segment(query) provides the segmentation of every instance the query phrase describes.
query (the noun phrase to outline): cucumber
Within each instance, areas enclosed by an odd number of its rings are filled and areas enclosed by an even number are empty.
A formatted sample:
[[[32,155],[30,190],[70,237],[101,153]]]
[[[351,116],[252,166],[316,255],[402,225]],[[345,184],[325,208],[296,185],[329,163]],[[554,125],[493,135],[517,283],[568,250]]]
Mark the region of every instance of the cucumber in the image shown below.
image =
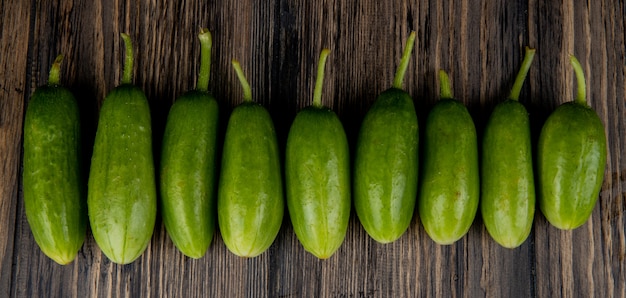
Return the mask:
[[[432,240],[439,244],[445,245],[454,243],[467,233],[475,217],[478,208],[479,198],[479,172],[476,130],[472,118],[464,105],[453,98],[447,74],[440,70],[441,98],[429,113],[425,127],[424,150],[424,160],[418,210],[425,230]]]
[[[378,243],[390,243],[401,237],[409,227],[415,209],[418,178],[418,146],[419,138],[418,121],[412,98],[407,92],[401,90],[404,77],[415,41],[415,32],[412,32],[407,40],[399,67],[396,72],[392,87],[381,93],[365,116],[358,136],[355,155],[354,176],[354,203],[357,215],[366,232]]]
[[[218,189],[218,221],[221,234],[226,246],[233,254],[243,257],[255,257],[267,250],[276,238],[281,226],[284,211],[283,190],[277,138],[273,123],[269,113],[260,105],[253,102],[250,88],[237,61],[233,60],[232,63],[244,90],[244,101],[234,109],[228,121],[223,148],[221,170]]]
[[[535,194],[531,140],[530,123],[527,110],[518,100],[521,88],[534,57],[535,50],[527,47],[522,66],[517,76],[510,95],[507,100],[497,105],[491,115],[485,128],[482,147],[481,190],[480,206],[483,221],[488,232],[497,243],[506,248],[514,248],[520,246],[529,236],[532,226],[535,209]]]
[[[168,116],[163,139],[160,172],[161,214],[166,229],[175,246],[185,255],[192,258],[201,258],[206,252],[212,240],[215,228],[216,216],[216,197],[215,168],[216,145],[218,122],[218,103],[208,91],[211,51],[211,35],[208,29],[203,29],[198,36],[202,47],[200,72],[198,79],[196,90],[190,91],[179,97],[173,105]]]
[[[557,228],[567,230],[574,229],[584,224],[590,216],[597,201],[601,186],[603,182],[607,156],[605,131],[602,122],[596,113],[586,102],[586,85],[583,70],[576,57],[572,55],[570,61],[576,74],[578,89],[576,100],[561,105],[549,116],[541,130],[538,145],[539,205],[542,212],[550,223]]]
[[[290,217],[296,235],[306,251],[321,259],[326,259],[333,255],[343,242],[346,234],[350,215],[350,166],[348,142],[343,126],[336,114],[328,108],[323,106],[321,100],[325,63],[330,50],[325,49],[321,52],[314,95],[313,104],[298,113],[289,131],[286,147],[285,168],[287,204]]]
[[[51,68],[47,85],[38,87],[30,99],[25,117],[24,131],[23,194],[26,217],[36,242],[44,254],[59,264],[64,265],[73,261],[84,242],[87,221],[85,200],[80,161],[80,124],[78,104],[70,91],[60,85],[60,65],[64,56],[58,55]]]
[[[132,84],[133,50],[129,35],[121,34],[126,46],[126,58],[122,83],[108,94],[101,107],[91,164],[88,186],[88,208],[90,224],[96,243],[111,261],[120,264],[128,264],[138,258],[148,246],[154,229],[156,214],[156,186],[152,148],[151,118],[148,102],[142,90]]]

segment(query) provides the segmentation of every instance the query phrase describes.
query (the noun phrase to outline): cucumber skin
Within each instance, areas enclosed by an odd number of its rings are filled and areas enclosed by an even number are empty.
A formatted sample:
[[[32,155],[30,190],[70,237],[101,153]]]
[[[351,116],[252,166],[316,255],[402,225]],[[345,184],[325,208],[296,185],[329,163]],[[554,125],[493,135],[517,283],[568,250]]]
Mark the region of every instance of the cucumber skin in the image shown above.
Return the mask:
[[[335,113],[326,108],[307,107],[298,113],[290,129],[287,141],[285,165],[287,204],[294,231],[305,249],[320,259],[325,259],[331,256],[343,243],[347,230],[350,214],[351,203],[350,196],[350,170],[349,149],[346,135],[342,125]]]
[[[26,216],[35,240],[45,255],[61,265],[68,264],[74,260],[85,239],[87,222],[86,207],[80,161],[80,127],[79,110],[76,100],[70,91],[60,86],[41,86],[35,91],[29,102],[25,118],[24,133],[23,197]]]
[[[196,259],[202,257],[206,252],[212,241],[217,217],[216,210],[216,144],[218,124],[218,105],[215,99],[207,92],[191,91],[178,98],[173,105],[168,116],[163,139],[160,173],[161,211],[163,222],[170,237],[178,249],[187,256]]]
[[[218,189],[218,219],[221,235],[228,249],[236,255],[244,257],[253,257],[262,253],[270,247],[279,232],[282,222],[284,211],[284,204],[282,178],[278,147],[276,135],[271,117],[265,108],[253,102],[244,102],[235,108],[232,113],[227,126],[222,156],[221,172]]]
[[[542,212],[551,224],[560,229],[574,229],[584,224],[590,216],[597,201],[604,177],[606,162],[606,138],[603,125],[596,113],[592,109],[573,102],[569,102],[561,105],[548,117],[541,131],[538,144],[539,205]]]
[[[451,244],[458,240],[467,233],[473,222],[478,208],[479,198],[479,173],[477,139],[475,127],[471,117],[464,105],[454,99],[440,99],[428,116],[425,129],[424,148],[424,160],[418,210],[423,225],[427,233],[436,243],[444,245]]]
[[[390,88],[379,95],[377,99],[364,118],[359,134],[357,143],[354,170],[354,203],[357,215],[366,232],[375,240],[381,243],[390,243],[401,237],[408,228],[412,219],[416,202],[418,178],[418,145],[419,139],[418,122],[412,98],[408,93],[396,88]]]
[[[117,87],[108,94],[101,108],[92,157],[88,188],[88,209],[91,228],[96,242],[106,256],[112,261],[119,264],[129,264],[140,256],[149,244],[154,229],[156,214],[156,186],[152,146],[150,109],[145,94],[137,87],[129,84]]]
[[[509,99],[497,105],[491,115],[486,126],[483,138],[481,180],[481,195],[480,204],[483,221],[491,237],[502,246],[508,248],[514,248],[520,246],[529,236],[532,226],[535,209],[535,192],[530,128],[530,123],[527,111],[523,105],[517,101]]]

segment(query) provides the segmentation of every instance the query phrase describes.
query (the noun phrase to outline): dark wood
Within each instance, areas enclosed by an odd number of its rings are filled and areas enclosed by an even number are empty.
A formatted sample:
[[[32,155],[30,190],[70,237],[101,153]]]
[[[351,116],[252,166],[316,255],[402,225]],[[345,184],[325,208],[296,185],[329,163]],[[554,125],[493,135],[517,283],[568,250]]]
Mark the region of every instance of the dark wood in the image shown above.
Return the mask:
[[[17,205],[19,198],[19,175],[21,164],[22,123],[24,114],[25,100],[31,92],[30,83],[32,75],[27,66],[27,54],[30,36],[29,23],[31,12],[30,3],[23,1],[0,1],[0,68],[2,72],[0,79],[0,263],[0,296],[5,297],[9,296],[15,269],[13,265],[15,258],[16,225],[17,219],[23,217],[18,211]]]
[[[176,296],[243,297],[415,297],[419,296],[508,297],[626,297],[626,53],[626,8],[623,0],[573,1],[374,1],[289,1],[285,0],[161,1],[0,1],[0,163],[0,297]],[[576,54],[586,72],[589,102],[604,122],[610,149],[599,201],[588,223],[573,231],[558,231],[537,211],[531,236],[520,248],[503,249],[491,239],[478,215],[468,235],[451,246],[440,246],[431,241],[416,216],[406,234],[393,244],[380,245],[369,238],[353,213],[344,244],[332,258],[321,262],[302,249],[287,218],[273,246],[258,258],[242,259],[228,252],[218,233],[204,258],[192,261],[177,251],[159,220],[151,244],[139,260],[127,266],[114,265],[101,253],[90,233],[75,262],[61,267],[43,255],[35,243],[25,217],[21,193],[21,151],[23,114],[35,87],[46,82],[49,66],[58,53],[67,55],[62,67],[62,82],[74,92],[80,102],[88,164],[100,104],[107,92],[120,83],[123,50],[119,32],[130,33],[136,48],[135,83],[144,89],[151,105],[157,157],[167,112],[176,96],[195,86],[199,45],[196,35],[200,27],[208,27],[213,33],[214,48],[210,87],[221,105],[223,125],[233,106],[241,102],[242,92],[229,61],[238,58],[252,86],[254,99],[270,109],[283,147],[290,124],[299,109],[311,103],[318,53],[326,46],[330,51],[322,100],[340,115],[353,148],[362,118],[378,94],[390,86],[405,40],[413,29],[418,35],[404,86],[414,97],[421,124],[439,95],[436,71],[441,68],[449,72],[455,96],[468,106],[480,135],[493,106],[507,96],[527,45],[538,49],[520,100],[530,111],[534,140],[547,116],[560,104],[574,99],[576,84],[567,55]]]

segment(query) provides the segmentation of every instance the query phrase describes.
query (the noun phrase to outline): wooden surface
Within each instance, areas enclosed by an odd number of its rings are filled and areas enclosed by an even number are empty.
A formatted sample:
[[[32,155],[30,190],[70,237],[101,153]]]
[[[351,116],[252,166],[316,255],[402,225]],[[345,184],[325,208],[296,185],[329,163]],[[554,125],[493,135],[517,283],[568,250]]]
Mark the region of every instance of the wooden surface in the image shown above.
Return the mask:
[[[626,152],[626,16],[624,0],[572,1],[375,1],[288,1],[284,0],[158,1],[23,1],[1,0],[0,5],[0,235],[0,297],[174,296],[245,297],[415,297],[419,296],[510,297],[626,297]],[[429,239],[416,216],[404,237],[389,245],[379,245],[369,238],[353,213],[345,243],[332,258],[322,261],[303,251],[287,218],[273,246],[258,258],[241,259],[228,252],[218,233],[204,258],[194,261],[177,252],[159,220],[150,245],[139,260],[125,267],[113,264],[99,251],[90,233],[75,262],[61,267],[43,255],[35,243],[25,217],[21,193],[22,124],[26,105],[36,86],[46,83],[48,69],[56,55],[63,52],[62,81],[80,100],[87,150],[93,144],[98,108],[106,93],[120,83],[123,50],[119,32],[130,33],[136,48],[135,82],[144,89],[151,105],[157,151],[168,110],[175,97],[195,85],[199,47],[196,35],[200,27],[208,27],[213,32],[214,46],[210,87],[222,107],[222,125],[233,106],[241,101],[242,94],[229,60],[238,58],[251,83],[254,98],[271,111],[282,146],[297,110],[311,102],[318,54],[323,47],[331,48],[322,100],[340,115],[353,147],[362,117],[379,93],[390,86],[408,32],[417,31],[417,40],[404,87],[414,97],[421,125],[438,96],[437,69],[449,71],[454,94],[468,106],[480,135],[492,107],[508,95],[526,44],[538,50],[520,99],[530,111],[534,139],[547,116],[557,105],[574,99],[576,83],[567,57],[571,52],[579,58],[587,75],[589,101],[605,123],[609,148],[605,179],[598,202],[589,222],[574,231],[557,231],[537,212],[530,238],[519,249],[502,249],[490,237],[478,215],[468,235],[452,246],[439,246]]]

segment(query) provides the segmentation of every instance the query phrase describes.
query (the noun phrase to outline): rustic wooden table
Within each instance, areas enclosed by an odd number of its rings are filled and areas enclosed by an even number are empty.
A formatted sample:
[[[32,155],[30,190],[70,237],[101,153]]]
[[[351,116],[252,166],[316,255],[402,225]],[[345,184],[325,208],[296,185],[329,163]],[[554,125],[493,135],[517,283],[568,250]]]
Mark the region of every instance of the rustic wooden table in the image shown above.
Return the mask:
[[[160,1],[1,1],[0,6],[0,293],[0,297],[178,296],[243,297],[257,296],[292,297],[415,297],[419,296],[510,297],[626,297],[626,152],[626,7],[623,0],[573,1],[402,1],[288,1],[284,0]],[[449,70],[454,94],[468,106],[480,133],[493,106],[507,96],[527,44],[538,50],[520,99],[530,112],[534,139],[548,114],[565,101],[573,100],[576,85],[567,55],[573,53],[580,59],[587,76],[589,101],[605,124],[609,148],[605,179],[598,202],[588,223],[573,231],[557,231],[538,211],[531,235],[521,247],[512,250],[499,247],[488,235],[479,214],[467,236],[451,246],[436,245],[427,235],[416,216],[404,237],[389,245],[379,245],[369,238],[353,213],[345,243],[333,257],[322,262],[304,251],[296,238],[288,218],[273,246],[258,258],[242,259],[228,252],[218,233],[204,258],[194,261],[177,252],[159,220],[151,244],[139,260],[127,266],[114,265],[100,252],[90,233],[75,262],[61,267],[43,255],[35,243],[25,217],[21,189],[22,128],[25,108],[35,87],[46,82],[48,69],[58,53],[67,55],[62,67],[62,82],[74,92],[81,105],[87,150],[93,144],[98,108],[106,93],[120,82],[123,50],[119,32],[129,32],[136,46],[135,82],[145,90],[152,109],[156,149],[160,140],[167,113],[175,97],[195,85],[199,47],[196,35],[200,27],[209,27],[215,39],[210,87],[222,106],[223,124],[233,106],[241,101],[241,89],[229,61],[237,57],[251,82],[254,97],[271,111],[282,146],[297,110],[311,102],[318,54],[323,47],[331,48],[322,100],[339,114],[353,147],[362,117],[379,93],[390,86],[405,40],[412,29],[418,34],[404,87],[414,96],[421,125],[439,95],[435,72],[441,68]]]

